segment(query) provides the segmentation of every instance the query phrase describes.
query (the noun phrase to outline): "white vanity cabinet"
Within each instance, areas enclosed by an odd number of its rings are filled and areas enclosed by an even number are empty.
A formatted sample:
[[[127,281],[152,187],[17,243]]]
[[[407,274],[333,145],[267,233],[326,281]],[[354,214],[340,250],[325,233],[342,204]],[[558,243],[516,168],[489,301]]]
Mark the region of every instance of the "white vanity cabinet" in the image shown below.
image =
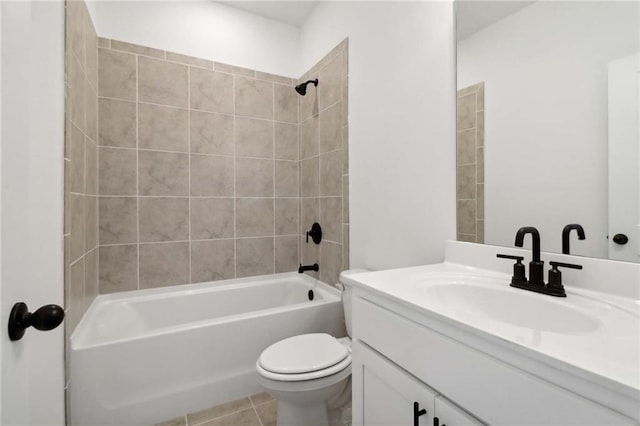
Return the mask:
[[[438,417],[439,426],[470,426],[482,424],[447,400],[435,391],[412,375],[360,342],[356,342],[353,348],[354,358],[358,361],[354,364],[353,375],[353,384],[361,398],[358,404],[354,404],[354,424],[389,426],[396,425],[408,425],[430,426],[435,425],[434,418]]]
[[[458,336],[452,336],[430,327],[431,322],[438,323],[438,317],[410,310],[403,304],[374,292],[358,289],[353,296],[353,425],[377,425],[402,426],[414,424],[413,404],[418,401],[420,409],[426,409],[426,413],[418,418],[418,426],[435,425],[433,417],[438,417],[440,426],[477,425],[483,424],[498,425],[639,425],[636,421],[589,399],[527,371],[518,363],[509,363],[494,356],[484,347],[477,347]]]

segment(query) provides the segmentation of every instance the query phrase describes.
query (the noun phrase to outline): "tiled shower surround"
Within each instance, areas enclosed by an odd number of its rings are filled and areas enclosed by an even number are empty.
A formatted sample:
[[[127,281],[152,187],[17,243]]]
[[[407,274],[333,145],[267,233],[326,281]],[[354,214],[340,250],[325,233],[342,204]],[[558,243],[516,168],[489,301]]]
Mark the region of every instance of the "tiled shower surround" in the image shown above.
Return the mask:
[[[342,93],[346,78],[346,41],[313,68],[322,82],[317,92],[312,88],[303,99],[293,89],[295,81],[288,78],[113,40],[99,39],[99,121],[98,144],[99,182],[99,293],[105,293],[292,271],[297,270],[300,259],[301,236],[315,220],[323,224],[326,239],[316,251],[304,250],[305,260],[321,263],[320,279],[333,283],[343,267],[343,236],[348,214],[342,212],[342,192],[347,180],[345,158],[346,104]],[[311,212],[307,206],[307,199],[315,206]]]
[[[65,333],[69,336],[98,292],[98,191],[97,143],[98,125],[98,52],[96,32],[84,2],[80,1],[69,1],[66,5],[65,77],[65,198],[64,248],[65,258]]]
[[[484,243],[484,83],[479,83],[457,91],[457,189],[456,193],[457,205],[457,241]]]

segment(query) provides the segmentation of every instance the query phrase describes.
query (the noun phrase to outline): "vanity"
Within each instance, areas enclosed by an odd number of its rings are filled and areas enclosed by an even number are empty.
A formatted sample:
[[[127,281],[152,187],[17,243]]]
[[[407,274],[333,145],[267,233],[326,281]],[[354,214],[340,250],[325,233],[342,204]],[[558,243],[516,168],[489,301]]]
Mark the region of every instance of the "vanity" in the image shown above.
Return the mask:
[[[583,270],[568,270],[563,275],[567,298],[559,298],[510,287],[511,264],[495,257],[498,252],[530,259],[530,251],[449,241],[446,248],[445,263],[352,275],[345,278],[353,287],[353,421],[354,425],[523,425],[640,425],[640,265],[598,259],[543,253],[543,261],[581,263]]]

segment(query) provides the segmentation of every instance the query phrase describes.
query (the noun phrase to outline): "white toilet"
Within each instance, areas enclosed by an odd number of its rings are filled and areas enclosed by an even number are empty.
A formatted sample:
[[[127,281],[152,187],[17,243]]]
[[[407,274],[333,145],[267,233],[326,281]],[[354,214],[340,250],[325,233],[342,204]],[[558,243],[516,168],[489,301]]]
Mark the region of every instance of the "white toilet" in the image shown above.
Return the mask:
[[[344,286],[343,299],[343,306],[347,333],[349,337],[337,338],[324,333],[304,334],[288,338],[275,343],[263,351],[256,363],[257,380],[278,402],[277,426],[328,426],[327,405],[328,400],[347,386],[351,371],[351,287],[344,283],[343,276],[361,271],[351,270],[341,273],[340,280]]]

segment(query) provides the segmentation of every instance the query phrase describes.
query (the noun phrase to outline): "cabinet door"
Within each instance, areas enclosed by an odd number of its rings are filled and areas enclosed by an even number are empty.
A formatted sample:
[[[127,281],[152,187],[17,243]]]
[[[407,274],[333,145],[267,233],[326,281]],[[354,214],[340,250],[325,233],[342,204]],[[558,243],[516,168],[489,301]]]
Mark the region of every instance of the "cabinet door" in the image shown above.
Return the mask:
[[[358,341],[354,345],[354,370],[359,371],[354,377],[354,398],[361,398],[362,404],[354,404],[354,425],[379,426],[410,426],[416,424],[420,426],[432,426],[435,392],[417,379],[393,363]],[[424,414],[417,415],[416,411],[427,410]],[[419,406],[413,406],[417,402]]]
[[[441,395],[438,395],[435,400],[435,406],[434,411],[437,421],[433,423],[436,426],[474,426],[483,424],[448,400]]]

